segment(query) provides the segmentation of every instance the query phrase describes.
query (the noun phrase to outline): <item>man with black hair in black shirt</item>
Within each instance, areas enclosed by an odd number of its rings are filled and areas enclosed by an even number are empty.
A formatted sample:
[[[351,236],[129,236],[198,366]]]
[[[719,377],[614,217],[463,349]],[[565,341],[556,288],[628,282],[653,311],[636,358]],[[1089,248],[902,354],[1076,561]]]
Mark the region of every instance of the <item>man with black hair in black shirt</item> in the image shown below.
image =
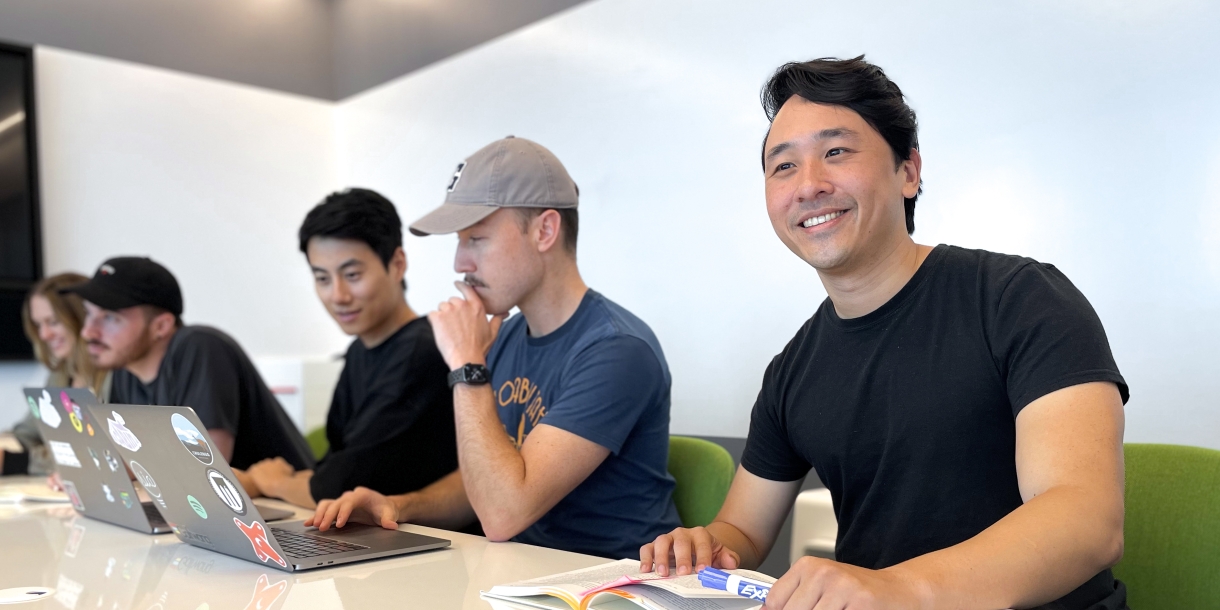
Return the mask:
[[[721,512],[707,528],[677,529],[641,547],[641,569],[683,574],[706,567],[756,567],[767,555],[808,471],[813,467],[831,492],[839,525],[834,561],[805,556],[771,588],[766,607],[788,610],[974,608],[1125,609],[1126,589],[1110,572],[1123,550],[1123,406],[1129,393],[1111,354],[1101,322],[1083,295],[1055,267],[1025,258],[945,246],[920,246],[911,239],[921,171],[914,113],[880,68],[859,59],[826,59],[782,65],[762,91],[770,126],[762,153],[768,215],[781,242],[816,269],[829,296],[767,369],[754,409],[742,463]]]
[[[279,459],[266,460],[248,470],[260,493],[311,508],[320,500],[337,498],[345,492],[363,486],[384,494],[400,494],[418,490],[458,469],[452,393],[446,381],[449,370],[436,347],[429,319],[416,315],[405,298],[407,260],[402,245],[401,222],[390,200],[371,190],[354,188],[332,194],[308,213],[299,231],[299,244],[314,275],[316,292],[326,309],[345,332],[356,337],[347,351],[344,370],[336,387],[327,420],[328,453],[313,470],[300,470]]]
[[[114,369],[109,402],[119,404],[185,406],[193,408],[206,428],[211,441],[233,468],[244,487],[251,488],[250,479],[241,470],[256,462],[273,456],[299,468],[311,468],[314,460],[305,441],[237,342],[219,329],[200,325],[183,325],[183,299],[178,282],[168,269],[147,257],[116,257],[103,262],[90,281],[61,290],[78,294],[85,301],[86,317],[81,333],[93,362],[100,369]]]

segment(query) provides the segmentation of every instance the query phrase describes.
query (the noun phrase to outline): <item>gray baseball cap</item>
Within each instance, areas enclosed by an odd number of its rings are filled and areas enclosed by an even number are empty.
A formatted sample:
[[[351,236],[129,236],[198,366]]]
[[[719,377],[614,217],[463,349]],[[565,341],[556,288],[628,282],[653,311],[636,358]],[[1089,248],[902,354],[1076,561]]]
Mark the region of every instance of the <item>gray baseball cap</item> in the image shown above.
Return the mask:
[[[458,232],[475,224],[503,207],[568,209],[578,207],[578,188],[556,156],[544,147],[532,141],[510,135],[484,147],[459,164],[449,183],[444,203],[439,207],[409,226],[411,233],[420,236]]]

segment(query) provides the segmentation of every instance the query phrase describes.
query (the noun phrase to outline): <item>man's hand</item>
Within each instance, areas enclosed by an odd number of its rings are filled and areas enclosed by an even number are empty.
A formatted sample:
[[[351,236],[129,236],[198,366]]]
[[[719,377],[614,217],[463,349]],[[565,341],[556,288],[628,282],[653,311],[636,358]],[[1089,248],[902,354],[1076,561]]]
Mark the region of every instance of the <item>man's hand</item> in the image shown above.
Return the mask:
[[[278,487],[286,480],[291,478],[295,472],[295,468],[282,457],[274,457],[265,459],[249,467],[246,471],[247,476],[252,479],[254,484],[264,495],[279,497]]]
[[[262,497],[264,494],[255,481],[247,472],[236,468],[231,468],[234,475],[247,494],[252,498]]]
[[[472,287],[463,282],[454,282],[463,297],[454,297],[438,305],[437,310],[428,314],[438,349],[450,369],[454,370],[468,363],[482,364],[497,335],[505,316],[497,315],[489,321],[483,303]]]
[[[677,528],[670,533],[661,535],[653,542],[642,546],[640,550],[641,572],[655,571],[662,576],[669,576],[670,566],[674,566],[675,575],[686,575],[692,573],[692,562],[694,572],[709,566],[720,569],[734,569],[740,566],[740,557],[737,553],[725,546],[703,527]]]
[[[304,526],[315,526],[321,531],[325,531],[331,527],[342,528],[350,521],[371,525],[378,525],[387,529],[398,529],[398,507],[392,499],[365,487],[359,487],[346,492],[336,500],[323,500],[319,502],[314,515],[304,521]]]
[[[871,570],[820,558],[802,557],[772,587],[766,601],[766,610],[893,610],[916,609],[930,605],[921,603],[927,597],[915,581],[894,570]]]

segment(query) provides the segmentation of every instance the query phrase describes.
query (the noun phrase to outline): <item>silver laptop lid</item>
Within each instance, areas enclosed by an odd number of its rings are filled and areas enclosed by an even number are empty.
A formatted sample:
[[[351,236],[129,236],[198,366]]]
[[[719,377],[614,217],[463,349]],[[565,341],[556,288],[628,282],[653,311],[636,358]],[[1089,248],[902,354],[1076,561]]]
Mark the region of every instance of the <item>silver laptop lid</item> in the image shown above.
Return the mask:
[[[153,496],[166,520],[180,539],[186,543],[287,571],[291,569],[282,549],[271,535],[263,519],[243,489],[224,458],[212,445],[205,428],[193,410],[188,407],[109,405],[88,406],[95,419],[100,422],[145,489]]]
[[[89,390],[82,388],[24,388],[28,408],[37,421],[40,432],[57,466],[57,471],[74,508],[82,515],[147,533],[154,531],[124,467],[122,458],[103,430],[103,426],[88,407],[98,402]]]

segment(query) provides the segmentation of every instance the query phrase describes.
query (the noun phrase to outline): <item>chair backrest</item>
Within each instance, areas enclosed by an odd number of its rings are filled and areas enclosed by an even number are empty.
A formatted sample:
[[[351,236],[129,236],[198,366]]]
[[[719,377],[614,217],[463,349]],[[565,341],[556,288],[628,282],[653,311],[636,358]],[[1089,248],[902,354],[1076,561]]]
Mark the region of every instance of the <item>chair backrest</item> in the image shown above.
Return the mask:
[[[1126,444],[1125,449],[1125,556],[1114,569],[1115,575],[1127,585],[1129,607],[1145,610],[1220,607],[1220,451],[1194,447],[1153,444]]]
[[[735,472],[735,464],[730,454],[721,446],[706,440],[680,436],[670,436],[668,469],[676,482],[673,498],[684,527],[705,526],[710,523],[719,511],[726,497]]]
[[[327,452],[329,448],[329,443],[326,434],[326,430],[325,426],[321,426],[312,430],[306,434],[305,438],[316,460],[321,460]]]

